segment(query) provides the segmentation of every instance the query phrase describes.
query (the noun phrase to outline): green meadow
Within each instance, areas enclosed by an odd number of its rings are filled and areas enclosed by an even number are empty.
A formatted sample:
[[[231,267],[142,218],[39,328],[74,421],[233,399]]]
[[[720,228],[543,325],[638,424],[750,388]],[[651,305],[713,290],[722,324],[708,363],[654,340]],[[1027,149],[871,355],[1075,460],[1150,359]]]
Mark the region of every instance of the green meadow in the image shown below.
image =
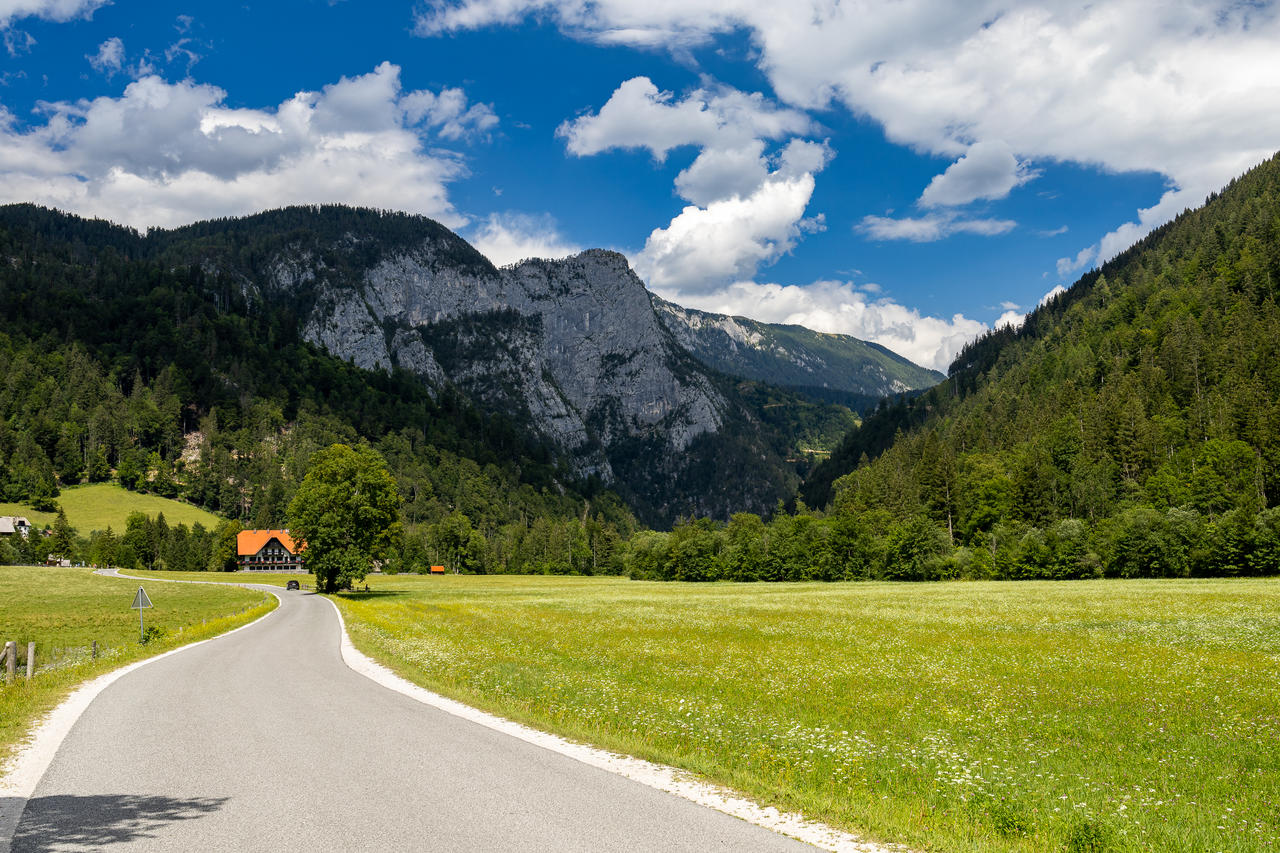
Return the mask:
[[[138,613],[130,607],[139,582],[96,576],[89,569],[0,566],[0,642],[12,640],[19,644],[20,659],[25,662],[27,642],[36,642],[36,675],[28,683],[22,665],[15,681],[7,685],[0,673],[0,766],[25,737],[35,723],[79,684],[122,665],[195,641],[214,636],[257,618],[277,606],[274,597],[235,587],[182,584],[144,584],[154,607],[145,612],[146,626],[159,628],[161,635],[140,646]],[[96,639],[100,656],[94,661],[90,650]]]
[[[137,511],[153,517],[163,512],[169,525],[184,524],[190,527],[198,522],[208,529],[216,527],[220,520],[218,516],[190,504],[153,495],[133,492],[114,484],[101,483],[65,488],[56,500],[65,512],[70,523],[80,535],[86,536],[95,530],[105,530],[109,525],[118,534],[123,532],[129,515]],[[36,512],[26,505],[14,503],[0,503],[0,515],[26,516],[34,526],[43,527],[53,524],[56,513]]]
[[[1276,580],[1211,580],[901,584],[665,584],[589,578],[401,576],[371,578],[374,593],[335,595],[356,646],[420,685],[510,718],[600,746],[681,767],[767,802],[878,839],[932,851],[1274,850],[1280,843],[1280,587]]]

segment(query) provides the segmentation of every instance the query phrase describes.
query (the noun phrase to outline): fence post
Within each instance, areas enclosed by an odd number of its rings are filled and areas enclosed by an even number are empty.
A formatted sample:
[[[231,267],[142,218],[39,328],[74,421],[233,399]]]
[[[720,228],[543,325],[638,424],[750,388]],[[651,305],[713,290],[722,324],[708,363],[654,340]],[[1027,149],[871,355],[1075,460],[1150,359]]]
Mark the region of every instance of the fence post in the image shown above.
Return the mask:
[[[33,641],[28,643],[27,654],[26,676],[27,680],[31,679],[34,672],[34,665],[36,644]]]
[[[92,643],[92,649],[91,656],[93,660],[96,660],[98,656],[98,643],[95,639]]]
[[[11,683],[14,679],[16,670],[16,643],[13,641],[6,641],[4,650],[6,673],[6,680]]]

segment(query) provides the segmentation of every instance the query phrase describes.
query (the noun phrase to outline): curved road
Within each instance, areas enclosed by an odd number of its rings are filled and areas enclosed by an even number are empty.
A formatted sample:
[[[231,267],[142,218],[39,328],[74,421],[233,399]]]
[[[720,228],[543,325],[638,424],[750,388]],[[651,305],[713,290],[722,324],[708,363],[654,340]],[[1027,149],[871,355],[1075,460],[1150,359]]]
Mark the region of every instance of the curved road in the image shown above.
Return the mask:
[[[458,851],[796,851],[814,849],[760,828],[437,710],[376,684],[348,668],[340,658],[340,629],[334,608],[322,597],[274,588],[284,600],[276,612],[245,629],[152,663],[119,679],[96,698],[69,733],[27,805],[12,842],[17,851],[112,850],[249,851],[409,850]]]

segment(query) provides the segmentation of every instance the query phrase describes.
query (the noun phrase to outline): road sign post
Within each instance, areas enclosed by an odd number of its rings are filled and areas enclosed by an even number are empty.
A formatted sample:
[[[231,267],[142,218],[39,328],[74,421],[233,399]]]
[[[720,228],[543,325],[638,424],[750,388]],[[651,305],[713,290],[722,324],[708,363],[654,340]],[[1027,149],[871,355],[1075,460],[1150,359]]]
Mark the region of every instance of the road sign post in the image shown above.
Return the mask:
[[[144,609],[153,607],[151,602],[144,589],[140,585],[135,596],[131,609],[138,609],[140,620],[140,644],[145,643],[144,614]]]

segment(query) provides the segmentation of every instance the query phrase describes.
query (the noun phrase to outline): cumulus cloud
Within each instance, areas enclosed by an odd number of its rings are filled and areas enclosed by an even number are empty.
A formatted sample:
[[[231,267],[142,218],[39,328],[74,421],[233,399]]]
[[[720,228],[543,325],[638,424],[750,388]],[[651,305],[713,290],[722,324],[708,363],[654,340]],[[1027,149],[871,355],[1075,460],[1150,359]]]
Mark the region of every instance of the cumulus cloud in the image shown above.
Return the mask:
[[[995,236],[1006,233],[1016,227],[1016,221],[990,218],[962,218],[951,212],[915,217],[894,218],[868,215],[854,229],[875,240],[904,240],[914,242],[933,242],[958,233],[963,233],[984,236]]]
[[[537,217],[519,213],[491,214],[476,227],[468,240],[495,265],[502,266],[533,258],[558,259],[579,253],[582,249],[566,240],[560,233],[553,219],[548,216]]]
[[[581,116],[560,126],[556,133],[565,139],[569,152],[583,157],[616,148],[647,148],[660,162],[671,149],[685,145],[718,148],[735,148],[760,139],[776,139],[808,133],[813,124],[804,112],[779,107],[759,93],[745,93],[728,87],[704,86],[677,100],[672,92],[659,90],[649,78],[642,76],[623,81],[597,113]]]
[[[89,18],[95,10],[107,4],[108,0],[0,0],[0,27],[9,27],[13,21],[30,17],[34,17],[56,22],[65,22],[80,18]]]
[[[1097,256],[1097,245],[1081,249],[1075,257],[1067,257],[1059,258],[1056,263],[1057,272],[1060,278],[1065,278],[1089,266]]]
[[[456,227],[467,222],[448,201],[446,185],[466,172],[459,155],[425,149],[419,93],[401,91],[398,67],[385,62],[369,74],[341,80],[318,91],[302,91],[273,109],[228,108],[224,90],[186,80],[175,84],[150,75],[130,83],[120,97],[44,104],[45,124],[22,130],[11,113],[0,113],[0,200],[35,202],[140,227],[177,225],[208,217],[240,214],[287,204],[340,202],[401,209],[430,215]]]
[[[1007,144],[998,140],[973,144],[968,151],[941,174],[934,177],[921,195],[919,202],[923,207],[954,206],[964,205],[977,200],[994,200],[1006,197],[1015,187],[1032,179],[1037,174],[1016,158]]]
[[[814,188],[814,175],[825,167],[833,154],[826,143],[799,138],[816,127],[803,112],[782,108],[762,95],[706,83],[679,99],[672,92],[662,91],[646,76],[623,81],[600,110],[563,123],[557,131],[570,153],[584,157],[615,149],[646,149],[660,163],[672,149],[687,145],[701,148],[695,160],[674,178],[675,193],[690,203],[665,227],[654,229],[635,259],[637,272],[653,285],[701,292],[749,275],[791,249],[805,232],[823,227],[821,217],[805,217]],[[786,143],[770,152],[770,144],[786,139]]]
[[[927,153],[960,158],[980,143],[1002,143],[1022,158],[1074,162],[1115,172],[1155,170],[1171,180],[1171,194],[1098,242],[1103,260],[1272,153],[1280,134],[1280,6],[1220,0],[1162,5],[1136,0],[1080,4],[1051,0],[947,2],[943,0],[871,0],[854,6],[817,0],[781,4],[767,0],[436,0],[418,18],[419,32],[429,34],[517,22],[533,14],[547,18],[578,38],[643,47],[704,44],[720,34],[745,30],[753,42],[758,64],[782,102],[801,109],[821,109],[836,103],[881,123],[889,139]],[[950,179],[934,192],[945,199]]]
[[[814,189],[814,178],[810,173],[791,178],[775,173],[750,195],[719,200],[704,207],[688,206],[665,227],[653,230],[635,261],[637,271],[653,288],[670,288],[696,293],[722,286],[730,280],[753,276],[758,268],[792,249],[803,232],[823,227],[820,220],[804,218],[804,213]]]
[[[125,57],[124,45],[121,39],[117,37],[113,37],[101,43],[96,54],[91,55],[87,57],[90,64],[95,70],[108,76],[112,76],[122,70]]]
[[[987,325],[959,314],[946,318],[929,316],[885,298],[876,298],[866,292],[866,288],[844,281],[821,281],[803,286],[738,282],[725,287],[702,293],[659,289],[660,295],[678,304],[709,311],[750,317],[767,322],[802,325],[818,331],[851,335],[878,343],[921,365],[944,371],[964,345],[988,329]]]
[[[491,104],[473,104],[469,106],[465,93],[460,88],[445,88],[438,93],[422,90],[410,93],[401,98],[401,103],[411,124],[418,124],[435,129],[442,139],[457,140],[489,132],[498,125],[499,120]]]

